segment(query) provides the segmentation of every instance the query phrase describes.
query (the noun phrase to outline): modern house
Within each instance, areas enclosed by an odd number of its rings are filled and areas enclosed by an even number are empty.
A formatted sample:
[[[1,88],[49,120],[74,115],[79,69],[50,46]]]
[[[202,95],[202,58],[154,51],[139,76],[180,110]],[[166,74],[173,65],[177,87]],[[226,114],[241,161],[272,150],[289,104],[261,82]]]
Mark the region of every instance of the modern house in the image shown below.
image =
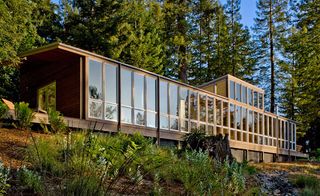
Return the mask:
[[[263,161],[267,162],[274,161],[276,157],[284,161],[288,156],[297,157],[306,157],[306,155],[296,151],[296,126],[295,122],[280,116],[264,111],[264,91],[257,87],[230,75],[225,76],[198,87],[191,86],[117,61],[77,48],[61,43],[55,43],[29,51],[20,56],[24,58],[21,68],[21,99],[40,111],[51,107],[63,113],[70,127],[81,128],[93,128],[100,131],[132,133],[139,132],[145,136],[155,138],[158,143],[178,142],[183,139],[183,136],[194,128],[203,128],[208,135],[229,134],[231,148],[233,154],[239,161],[246,160]]]

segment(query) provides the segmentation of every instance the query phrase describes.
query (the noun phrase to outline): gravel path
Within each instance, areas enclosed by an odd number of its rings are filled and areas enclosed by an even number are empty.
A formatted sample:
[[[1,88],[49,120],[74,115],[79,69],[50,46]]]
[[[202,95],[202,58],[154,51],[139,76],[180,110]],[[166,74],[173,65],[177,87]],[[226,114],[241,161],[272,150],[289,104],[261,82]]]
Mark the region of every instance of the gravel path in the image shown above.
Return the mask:
[[[268,172],[264,172],[256,174],[257,181],[260,182],[260,185],[262,193],[264,193],[268,195],[287,196],[297,196],[298,192],[296,188],[290,183],[288,179],[288,175],[289,173],[285,171],[272,171]]]

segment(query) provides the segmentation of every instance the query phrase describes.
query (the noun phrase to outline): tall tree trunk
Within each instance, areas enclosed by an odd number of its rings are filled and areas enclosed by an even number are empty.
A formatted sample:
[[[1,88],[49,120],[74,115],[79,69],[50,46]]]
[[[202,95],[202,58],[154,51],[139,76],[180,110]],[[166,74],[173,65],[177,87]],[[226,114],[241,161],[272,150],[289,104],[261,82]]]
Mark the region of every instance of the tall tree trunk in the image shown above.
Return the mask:
[[[232,33],[231,31],[232,35],[232,60],[231,58],[232,62],[232,75],[235,76],[235,37],[234,30],[235,32],[234,25],[234,0],[232,0],[231,11],[231,21],[232,25],[231,23],[232,27],[231,26],[232,30],[231,28]]]
[[[274,113],[275,109],[275,71],[274,54],[273,32],[273,21],[272,4],[272,0],[270,0],[269,3],[269,32],[270,50],[270,54],[271,72],[271,92],[270,103],[271,101],[270,112],[273,113]]]
[[[187,48],[185,43],[182,44],[184,45],[180,45],[179,50],[179,71],[179,78],[182,82],[187,83]],[[179,34],[185,37],[185,40],[187,35],[186,28],[184,22],[186,20],[185,18],[185,14],[183,13],[179,13],[177,17],[177,21],[178,31],[181,33]],[[181,0],[179,5],[183,5],[185,0]]]

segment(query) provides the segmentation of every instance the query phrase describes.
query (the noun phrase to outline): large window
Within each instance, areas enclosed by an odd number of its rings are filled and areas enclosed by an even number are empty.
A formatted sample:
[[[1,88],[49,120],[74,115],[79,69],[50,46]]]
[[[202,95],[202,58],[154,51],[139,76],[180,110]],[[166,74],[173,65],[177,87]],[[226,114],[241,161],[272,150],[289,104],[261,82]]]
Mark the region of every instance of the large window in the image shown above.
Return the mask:
[[[242,111],[242,130],[247,131],[247,109],[243,108]]]
[[[127,123],[132,123],[132,71],[124,68],[121,68],[121,121]]]
[[[230,105],[230,126],[231,128],[235,128],[235,105],[231,104]]]
[[[246,87],[242,85],[241,96],[242,94],[241,102],[246,103],[247,103],[247,87]]]
[[[259,108],[262,109],[263,109],[263,94],[259,93]]]
[[[235,99],[235,82],[234,81],[230,81],[230,97],[231,99]]]
[[[112,65],[108,64],[105,64],[105,111],[104,118],[107,120],[112,120],[117,121],[117,117],[118,111],[117,112],[118,101],[118,97],[117,86],[118,88],[117,82],[118,70],[117,66]]]
[[[168,129],[169,127],[168,107],[168,83],[164,81],[160,81],[160,92],[159,92],[161,96],[160,97],[160,128],[164,129]]]
[[[228,103],[227,102],[223,102],[223,126],[226,126],[227,128],[228,124]]]
[[[237,83],[236,84],[236,100],[239,101],[241,100],[241,85]]]
[[[146,108],[147,112],[146,123],[148,127],[156,127],[156,115],[157,117],[156,108],[156,79],[152,77],[146,76]]]
[[[97,61],[91,60],[89,60],[89,110],[89,117],[94,118],[102,119],[103,108],[102,79],[102,63]]]
[[[249,110],[248,123],[249,130],[248,130],[251,134],[253,131],[253,112],[250,110]]]
[[[187,132],[188,130],[188,116],[189,118],[188,110],[189,106],[188,105],[188,89],[181,87],[179,89],[180,98],[179,103],[180,124],[180,128],[182,132],[183,131]]]
[[[169,94],[170,100],[169,98],[170,114],[170,129],[177,130],[179,129],[178,122],[179,117],[178,110],[179,112],[178,103],[178,86],[176,84],[170,83],[169,86]]]
[[[263,134],[262,125],[263,127],[263,115],[261,114],[259,114],[259,134]]]
[[[257,107],[258,107],[258,93],[256,92],[254,92],[253,96],[254,94],[254,106]]]
[[[198,120],[198,113],[197,115],[198,109],[198,100],[197,96],[198,98],[198,93],[192,91],[188,91],[190,92],[190,118],[193,120]]]
[[[38,109],[44,110],[48,111],[50,109],[55,110],[56,108],[56,82],[53,82],[39,89],[38,90]]]
[[[144,99],[144,75],[141,75],[137,73],[134,73],[134,120],[135,124],[139,125],[143,125],[145,124],[144,111],[145,100]]]
[[[222,114],[221,105],[222,101],[217,99],[216,100],[216,119],[217,125],[222,125]]]
[[[206,95],[200,94],[199,95],[200,111],[200,121],[205,122],[206,122]]]
[[[236,127],[239,131],[241,128],[241,107],[240,106],[236,106]]]
[[[208,97],[208,122],[209,124],[213,124],[214,122],[214,98],[212,97]]]
[[[252,90],[248,88],[248,101],[249,105],[251,105],[252,107],[253,103],[253,97]]]
[[[258,133],[258,113],[256,112],[254,112],[254,133]]]

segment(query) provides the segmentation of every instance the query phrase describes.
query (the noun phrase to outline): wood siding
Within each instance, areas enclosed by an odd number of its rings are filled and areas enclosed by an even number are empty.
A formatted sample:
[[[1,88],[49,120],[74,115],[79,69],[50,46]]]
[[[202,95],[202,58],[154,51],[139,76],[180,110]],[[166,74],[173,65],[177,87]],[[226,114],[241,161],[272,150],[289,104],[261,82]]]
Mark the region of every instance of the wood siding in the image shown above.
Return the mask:
[[[80,68],[81,56],[57,49],[30,56],[28,56],[21,66],[21,100],[30,103],[30,107],[37,109],[37,90],[42,87],[55,81],[56,83],[56,109],[61,112],[64,116],[80,118],[80,108],[81,102],[80,97],[81,89]]]

